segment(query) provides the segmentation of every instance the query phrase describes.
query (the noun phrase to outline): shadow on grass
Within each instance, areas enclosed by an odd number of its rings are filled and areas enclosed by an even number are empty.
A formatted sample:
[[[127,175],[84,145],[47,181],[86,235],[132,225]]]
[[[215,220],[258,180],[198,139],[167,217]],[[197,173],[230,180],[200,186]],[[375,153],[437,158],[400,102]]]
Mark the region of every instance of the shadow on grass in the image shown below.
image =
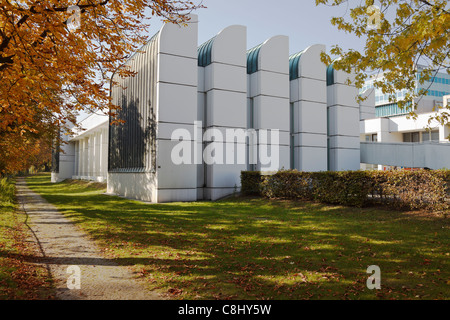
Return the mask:
[[[449,219],[375,208],[350,208],[311,203],[253,198],[235,198],[214,202],[149,204],[106,195],[97,186],[89,188],[84,182],[51,184],[48,175],[38,175],[28,178],[28,185],[58,207],[62,213],[80,225],[98,242],[117,264],[130,266],[153,287],[178,298],[225,299],[231,298],[308,299],[366,299],[379,298],[410,299],[419,298],[442,299],[448,298],[448,239]],[[369,265],[379,265],[382,272],[382,289],[370,291],[366,286],[367,275],[366,270]]]

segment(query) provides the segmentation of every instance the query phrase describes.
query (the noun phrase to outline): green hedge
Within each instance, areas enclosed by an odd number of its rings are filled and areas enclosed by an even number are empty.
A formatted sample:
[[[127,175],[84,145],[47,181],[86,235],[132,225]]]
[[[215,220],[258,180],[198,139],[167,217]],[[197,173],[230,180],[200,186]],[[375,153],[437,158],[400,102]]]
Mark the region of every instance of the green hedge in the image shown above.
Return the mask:
[[[246,195],[260,195],[261,193],[261,188],[260,190],[262,179],[261,172],[259,171],[242,171],[241,174],[241,192]]]
[[[450,197],[449,193],[450,179],[450,170],[384,171],[357,171],[327,172],[301,172],[294,170],[283,170],[271,175],[264,175],[257,171],[246,171],[241,173],[242,192],[246,195],[260,195],[270,198],[285,198],[318,201],[325,203],[362,207],[374,203],[398,208],[417,209],[423,209],[435,211],[448,211],[450,207]]]

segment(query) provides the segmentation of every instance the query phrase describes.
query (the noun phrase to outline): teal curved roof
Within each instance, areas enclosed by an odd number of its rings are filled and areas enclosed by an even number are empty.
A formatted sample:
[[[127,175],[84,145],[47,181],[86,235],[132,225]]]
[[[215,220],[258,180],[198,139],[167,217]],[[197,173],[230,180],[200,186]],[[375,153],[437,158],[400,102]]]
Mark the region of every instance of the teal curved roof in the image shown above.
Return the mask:
[[[198,66],[205,67],[211,64],[212,62],[212,49],[214,41],[216,37],[214,37],[204,43],[200,46],[198,48]]]
[[[335,83],[334,76],[334,71],[333,64],[331,64],[327,67],[326,74],[326,80],[327,86],[333,85]]]
[[[256,72],[258,71],[258,67],[259,53],[261,48],[263,44],[261,44],[247,51],[247,74],[251,74]]]
[[[294,80],[299,78],[299,63],[301,56],[304,52],[305,50],[302,51],[294,54],[292,54],[289,58],[289,67],[290,81]]]

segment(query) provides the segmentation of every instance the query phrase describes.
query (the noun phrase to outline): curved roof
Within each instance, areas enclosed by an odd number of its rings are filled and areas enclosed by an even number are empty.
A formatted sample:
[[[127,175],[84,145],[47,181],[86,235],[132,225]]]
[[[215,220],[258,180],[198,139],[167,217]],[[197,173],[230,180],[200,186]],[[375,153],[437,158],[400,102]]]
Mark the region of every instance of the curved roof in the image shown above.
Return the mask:
[[[216,37],[214,37],[204,43],[200,46],[198,48],[198,66],[205,67],[211,64],[212,62],[212,49],[214,41]]]
[[[335,83],[334,76],[334,71],[333,64],[331,64],[327,67],[326,72],[326,80],[327,86],[333,85]]]
[[[304,49],[303,51],[293,54],[289,57],[289,67],[290,81],[294,80],[299,78],[299,63],[301,56],[305,51]]]
[[[251,74],[256,72],[258,71],[258,67],[259,53],[261,48],[263,44],[261,44],[247,51],[247,74]]]

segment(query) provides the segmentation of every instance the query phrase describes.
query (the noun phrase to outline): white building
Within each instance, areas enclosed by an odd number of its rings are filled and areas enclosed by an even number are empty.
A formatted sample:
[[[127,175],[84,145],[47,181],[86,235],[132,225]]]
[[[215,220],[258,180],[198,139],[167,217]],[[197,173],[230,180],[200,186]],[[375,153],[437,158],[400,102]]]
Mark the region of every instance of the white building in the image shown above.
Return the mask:
[[[121,85],[112,89],[113,102],[121,107],[118,118],[126,122],[112,125],[107,117],[94,115],[87,118],[80,125],[87,130],[73,133],[52,176],[53,182],[69,178],[107,181],[107,193],[153,202],[214,200],[240,190],[240,173],[244,170],[272,171],[292,168],[307,171],[344,170],[358,170],[360,165],[359,119],[373,115],[373,106],[356,104],[355,98],[358,93],[356,88],[345,84],[348,75],[322,65],[319,54],[326,49],[323,45],[313,45],[298,53],[289,55],[289,38],[275,35],[256,47],[247,50],[247,27],[237,25],[226,28],[205,43],[198,45],[198,21],[195,14],[185,28],[168,23],[137,53],[128,60],[127,66],[138,73],[134,78],[116,79]]]
[[[429,80],[420,85],[420,80],[422,66],[418,66],[415,93],[425,90],[427,94],[415,100],[404,108],[399,108],[398,104],[389,100],[389,95],[374,87],[374,81],[383,81],[383,74],[375,75],[366,81],[362,91],[374,93],[374,102],[369,102],[375,104],[375,116],[362,117],[360,127],[362,148],[361,159],[363,169],[390,169],[394,167],[413,168],[429,167],[433,169],[450,168],[450,160],[446,161],[450,153],[450,146],[446,144],[450,134],[449,127],[434,121],[429,122],[430,118],[441,112],[447,106],[450,93],[450,75],[443,73],[437,73]],[[396,92],[394,98],[398,100],[405,98],[405,90]],[[408,114],[413,110],[418,115],[415,119]],[[370,160],[370,164],[364,163]]]
[[[361,168],[385,170],[395,168],[428,168],[435,169],[450,168],[450,145],[448,137],[450,136],[450,127],[435,120],[429,120],[440,113],[449,105],[450,95],[440,97],[440,102],[432,98],[418,104],[420,107],[416,109],[417,117],[413,118],[395,106],[380,105],[375,108],[380,108],[377,113],[383,112],[386,116],[362,119],[360,123],[361,157]],[[437,111],[431,111],[434,107]],[[392,114],[388,113],[389,108]]]

